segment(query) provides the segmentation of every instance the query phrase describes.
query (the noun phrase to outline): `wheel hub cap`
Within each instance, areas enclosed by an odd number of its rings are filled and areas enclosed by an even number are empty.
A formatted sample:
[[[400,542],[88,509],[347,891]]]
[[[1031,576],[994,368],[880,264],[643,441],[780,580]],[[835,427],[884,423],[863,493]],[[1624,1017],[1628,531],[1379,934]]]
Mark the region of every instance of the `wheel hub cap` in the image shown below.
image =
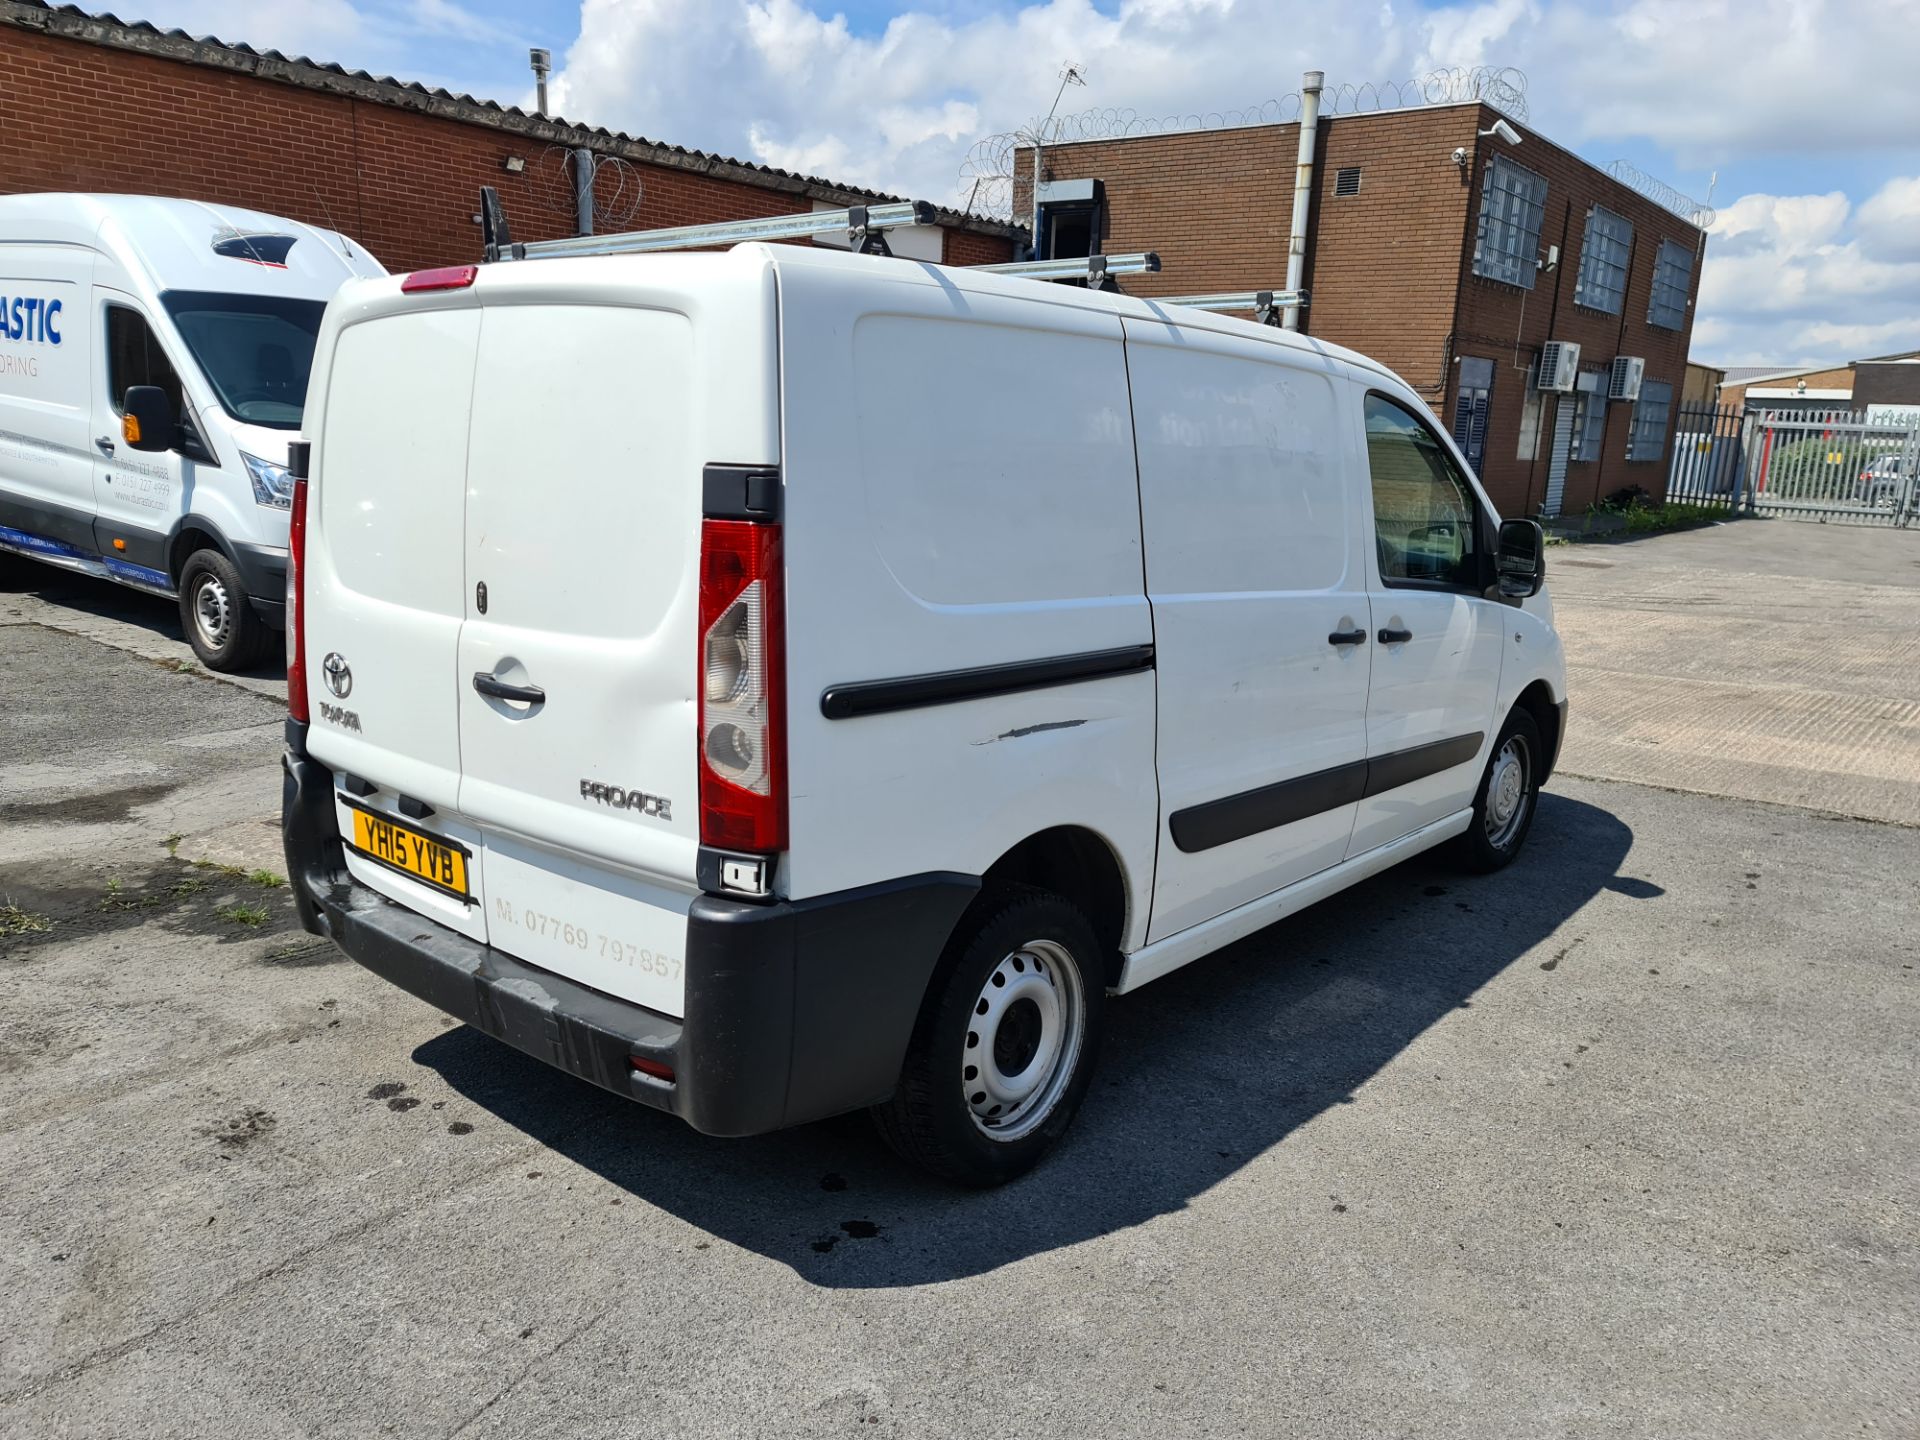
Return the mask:
[[[1485,812],[1485,828],[1490,841],[1497,846],[1505,846],[1523,818],[1529,787],[1529,764],[1525,744],[1517,735],[1508,739],[1494,759],[1488,785]]]
[[[998,1140],[1012,1140],[1030,1132],[1046,1118],[1071,1080],[1081,1043],[1083,1010],[1077,971],[1062,948],[1050,941],[1032,941],[1004,957],[992,971],[975,1002],[961,1059],[961,1079],[972,1118],[978,1127]]]
[[[196,588],[193,608],[196,624],[202,637],[209,647],[217,649],[225,644],[231,625],[230,601],[224,586],[216,577],[203,576]]]

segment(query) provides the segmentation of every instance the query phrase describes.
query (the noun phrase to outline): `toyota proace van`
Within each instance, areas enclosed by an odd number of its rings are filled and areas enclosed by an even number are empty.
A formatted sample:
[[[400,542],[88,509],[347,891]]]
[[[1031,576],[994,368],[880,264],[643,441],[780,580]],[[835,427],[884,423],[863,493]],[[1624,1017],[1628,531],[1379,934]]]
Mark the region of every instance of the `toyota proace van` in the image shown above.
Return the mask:
[[[354,241],[279,217],[189,200],[120,195],[28,194],[0,198],[0,550],[177,599],[186,636],[202,662],[217,670],[245,669],[273,647],[282,622],[290,495],[286,448],[300,428],[313,347],[326,301],[343,280],[386,274]]]
[[[301,920],[379,975],[513,1047],[715,1135],[743,1136],[867,1107],[900,1153],[950,1180],[984,1186],[1021,1174],[1059,1139],[1087,1091],[1109,1001],[1418,852],[1449,843],[1472,869],[1502,867],[1521,851],[1566,724],[1565,678],[1534,521],[1501,521],[1417,394],[1365,357],[1290,332],[1151,301],[872,255],[752,243],[721,253],[509,261],[347,285],[326,312],[295,472],[284,837]]]

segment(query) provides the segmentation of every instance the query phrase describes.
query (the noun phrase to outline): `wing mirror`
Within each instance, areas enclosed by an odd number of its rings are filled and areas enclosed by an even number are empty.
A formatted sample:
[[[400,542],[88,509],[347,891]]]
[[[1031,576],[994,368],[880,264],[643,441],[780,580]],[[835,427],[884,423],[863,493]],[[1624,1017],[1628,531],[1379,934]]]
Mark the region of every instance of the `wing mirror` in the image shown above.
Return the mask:
[[[124,396],[122,427],[124,440],[137,451],[162,452],[176,448],[179,443],[179,424],[172,404],[164,390],[156,386],[139,385],[128,387]]]
[[[1503,598],[1518,600],[1536,595],[1543,587],[1545,563],[1545,534],[1540,522],[1530,519],[1509,519],[1502,522],[1499,531],[1496,562],[1497,589]]]

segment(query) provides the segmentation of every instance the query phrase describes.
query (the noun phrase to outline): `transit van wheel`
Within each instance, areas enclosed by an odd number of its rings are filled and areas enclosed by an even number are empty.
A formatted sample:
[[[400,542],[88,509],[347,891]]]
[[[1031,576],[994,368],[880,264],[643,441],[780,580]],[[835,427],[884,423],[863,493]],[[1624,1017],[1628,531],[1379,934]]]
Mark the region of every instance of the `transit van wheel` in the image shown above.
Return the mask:
[[[1521,852],[1536,811],[1545,751],[1538,727],[1526,709],[1516,708],[1509,716],[1492,749],[1474,802],[1472,823],[1459,842],[1461,858],[1469,869],[1485,874],[1505,867]]]
[[[214,549],[203,549],[191,555],[182,572],[179,587],[179,605],[183,630],[198,659],[211,670],[229,672],[247,669],[262,658],[271,640],[270,629],[254,610],[237,569],[227,557]]]
[[[1088,1087],[1100,1039],[1105,980],[1098,944],[1089,921],[1073,903],[1051,893],[1020,887],[984,891],[969,908],[950,940],[918,1020],[895,1095],[872,1112],[882,1135],[901,1156],[946,1179],[975,1188],[1002,1184],[1030,1170],[1064,1134]]]

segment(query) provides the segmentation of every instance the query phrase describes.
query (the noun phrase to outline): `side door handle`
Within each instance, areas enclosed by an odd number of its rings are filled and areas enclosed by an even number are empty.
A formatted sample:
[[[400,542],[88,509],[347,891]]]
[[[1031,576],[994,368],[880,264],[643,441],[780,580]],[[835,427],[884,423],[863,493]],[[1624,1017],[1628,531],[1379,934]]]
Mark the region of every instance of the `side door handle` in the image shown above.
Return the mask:
[[[1367,633],[1363,628],[1345,631],[1334,631],[1327,636],[1329,644],[1338,647],[1343,647],[1363,644],[1367,637]]]
[[[1405,629],[1397,629],[1383,628],[1378,631],[1378,639],[1380,643],[1389,645],[1409,642],[1413,638],[1412,631]]]
[[[107,455],[115,453],[115,443],[111,435],[103,435],[96,438],[94,442],[97,448]]]
[[[499,680],[491,672],[476,672],[472,678],[473,688],[480,694],[487,697],[532,705],[542,705],[546,697],[543,689],[535,686],[516,685]]]

